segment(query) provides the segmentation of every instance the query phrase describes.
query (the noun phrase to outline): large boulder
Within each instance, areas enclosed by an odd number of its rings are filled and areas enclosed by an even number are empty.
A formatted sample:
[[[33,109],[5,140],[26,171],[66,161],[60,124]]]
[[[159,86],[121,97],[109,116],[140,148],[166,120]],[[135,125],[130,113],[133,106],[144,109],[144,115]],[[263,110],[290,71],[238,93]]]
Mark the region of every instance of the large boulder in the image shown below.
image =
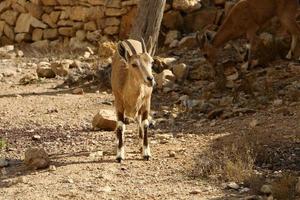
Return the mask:
[[[37,70],[36,70],[38,77],[45,78],[54,78],[56,75],[50,66],[51,64],[47,62],[40,62],[37,67]]]

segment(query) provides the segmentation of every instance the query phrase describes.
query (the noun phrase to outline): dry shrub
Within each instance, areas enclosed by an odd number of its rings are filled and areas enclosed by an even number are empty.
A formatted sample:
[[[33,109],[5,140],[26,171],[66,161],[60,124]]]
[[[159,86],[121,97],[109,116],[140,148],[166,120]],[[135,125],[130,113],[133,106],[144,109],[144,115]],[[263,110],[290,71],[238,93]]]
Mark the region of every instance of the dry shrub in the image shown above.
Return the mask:
[[[262,181],[257,174],[255,170],[271,171],[280,170],[290,170],[299,171],[299,164],[300,157],[298,149],[300,142],[300,138],[297,134],[278,132],[253,130],[246,133],[234,134],[227,134],[215,139],[211,145],[198,158],[196,162],[195,173],[194,175],[223,181],[229,181],[242,182],[251,184],[257,182],[256,186],[252,187],[260,187]]]
[[[203,177],[207,177],[214,178],[220,180],[230,181],[243,182],[253,176],[254,172],[253,170],[254,168],[255,155],[253,151],[253,147],[255,146],[255,140],[251,140],[250,136],[241,135],[237,137],[233,140],[228,140],[230,135],[217,139],[213,146],[208,149],[208,151],[201,155],[198,163],[196,169],[196,175]]]
[[[273,197],[274,195],[275,199],[282,200],[288,200],[295,199],[296,191],[295,192],[295,187],[297,183],[297,179],[295,175],[289,174],[284,174],[283,176],[273,181],[275,182],[272,183]]]

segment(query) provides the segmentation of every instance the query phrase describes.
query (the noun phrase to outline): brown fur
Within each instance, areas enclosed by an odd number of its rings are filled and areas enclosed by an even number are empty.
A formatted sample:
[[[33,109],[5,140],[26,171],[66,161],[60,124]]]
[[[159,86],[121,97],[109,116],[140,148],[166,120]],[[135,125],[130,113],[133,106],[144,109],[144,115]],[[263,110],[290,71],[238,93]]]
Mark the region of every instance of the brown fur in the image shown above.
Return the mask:
[[[113,57],[112,68],[112,75],[111,79],[112,89],[115,99],[115,105],[118,123],[116,131],[118,142],[118,146],[117,159],[119,162],[124,159],[124,142],[125,138],[124,133],[125,129],[126,117],[135,119],[138,123],[139,137],[143,140],[144,158],[148,160],[150,156],[150,151],[147,131],[149,124],[149,118],[151,103],[151,97],[154,83],[154,80],[151,69],[153,60],[151,56],[147,52],[132,56],[128,58],[126,56],[122,57],[118,51]]]
[[[282,24],[290,33],[293,37],[294,42],[292,42],[290,51],[286,58],[290,59],[296,45],[297,39],[300,34],[300,29],[296,21],[296,16],[298,4],[297,0],[241,0],[235,5],[229,13],[224,22],[220,27],[214,38],[210,42],[212,43],[208,45],[206,40],[205,44],[202,44],[204,53],[205,53],[209,61],[213,64],[215,64],[217,49],[229,41],[241,37],[245,34],[250,43],[250,49],[255,49],[256,45],[255,43],[257,38],[256,33],[260,27],[266,23],[270,19],[275,16],[277,16]],[[197,35],[197,40],[199,41],[199,35]],[[250,60],[251,55],[250,53],[249,58]]]

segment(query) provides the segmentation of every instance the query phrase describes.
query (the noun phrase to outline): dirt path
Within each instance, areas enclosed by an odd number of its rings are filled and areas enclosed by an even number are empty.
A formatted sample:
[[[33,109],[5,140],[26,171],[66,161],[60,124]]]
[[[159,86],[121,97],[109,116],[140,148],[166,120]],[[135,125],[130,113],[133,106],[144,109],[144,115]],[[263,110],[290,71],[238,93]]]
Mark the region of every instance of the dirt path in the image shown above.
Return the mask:
[[[299,129],[300,105],[295,103],[292,109],[296,115],[286,117],[274,112],[262,110],[254,115],[248,115],[224,120],[209,122],[193,121],[188,124],[180,120],[162,125],[158,125],[155,130],[151,130],[151,143],[153,158],[148,162],[141,160],[135,126],[129,126],[126,136],[126,161],[122,164],[115,163],[115,138],[113,132],[92,131],[91,126],[91,119],[99,109],[113,109],[112,105],[105,105],[113,100],[112,95],[106,92],[93,92],[82,95],[75,95],[68,89],[52,89],[63,81],[59,79],[45,80],[39,83],[27,85],[18,85],[18,81],[23,75],[35,71],[29,67],[21,67],[21,70],[11,77],[5,77],[0,84],[0,136],[8,142],[8,150],[2,153],[10,160],[11,166],[1,170],[0,199],[4,200],[17,199],[27,200],[40,199],[204,199],[234,199],[233,195],[239,197],[238,193],[221,189],[220,185],[215,185],[199,177],[193,175],[198,157],[215,140],[225,135],[233,135],[249,129],[249,124],[253,118],[258,119],[262,130],[266,130],[270,128],[289,131],[296,134]],[[37,171],[29,171],[25,169],[21,162],[26,148],[36,146],[45,148],[51,156],[51,164],[56,168]],[[160,102],[155,102],[156,113],[164,113],[164,107],[160,108]],[[42,136],[40,140],[33,140],[31,136],[36,135]],[[16,70],[16,65],[11,63],[11,69]]]

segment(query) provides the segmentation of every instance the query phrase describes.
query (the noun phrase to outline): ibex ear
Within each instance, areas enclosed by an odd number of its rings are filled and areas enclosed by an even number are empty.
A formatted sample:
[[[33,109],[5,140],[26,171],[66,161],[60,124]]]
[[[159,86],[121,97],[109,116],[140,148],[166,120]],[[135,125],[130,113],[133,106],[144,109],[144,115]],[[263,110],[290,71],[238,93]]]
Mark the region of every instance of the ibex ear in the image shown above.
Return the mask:
[[[122,57],[127,63],[129,59],[128,58],[128,53],[127,53],[125,48],[124,47],[121,42],[118,42],[117,47],[117,51],[120,57]]]
[[[197,32],[196,36],[196,40],[198,44],[200,49],[202,49],[203,48],[206,41],[206,36],[203,34],[205,33]]]

